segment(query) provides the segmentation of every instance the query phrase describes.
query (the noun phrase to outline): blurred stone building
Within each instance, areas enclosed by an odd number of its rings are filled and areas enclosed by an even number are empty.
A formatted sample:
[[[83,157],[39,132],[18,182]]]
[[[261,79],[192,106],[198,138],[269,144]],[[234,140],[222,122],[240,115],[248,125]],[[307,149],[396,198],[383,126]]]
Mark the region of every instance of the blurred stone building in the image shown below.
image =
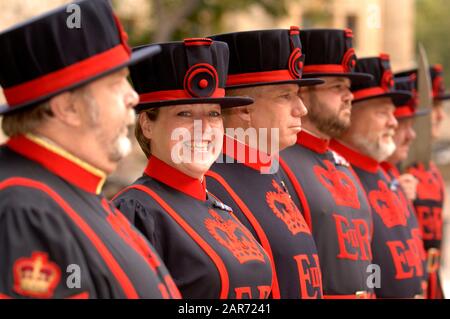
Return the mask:
[[[255,5],[248,12],[236,14],[231,14],[225,20],[227,24],[227,31],[234,31],[271,28],[285,28],[291,25],[297,25],[304,29],[309,28],[352,28],[354,35],[354,46],[359,57],[377,55],[381,52],[390,53],[394,70],[409,68],[414,65],[414,15],[415,9],[414,0],[400,0],[396,1],[380,0],[318,0],[312,1],[300,0],[292,2],[288,11],[288,16],[282,19],[275,20],[269,16],[259,7]]]
[[[304,28],[316,27],[333,28],[352,28],[354,32],[354,41],[358,56],[378,55],[381,51],[390,53],[394,70],[406,69],[414,65],[414,0],[399,0],[395,1],[381,0],[292,0],[289,5],[287,16],[281,19],[275,19],[270,16],[259,6],[255,5],[244,12],[227,14],[224,19],[225,31],[238,31],[265,28],[283,28],[293,25],[298,25]],[[0,31],[6,29],[14,24],[68,2],[68,0],[28,0],[12,1],[0,0]],[[129,0],[121,1],[113,0],[114,5],[121,19],[128,28],[142,32],[149,28],[155,28],[150,20],[151,0]],[[0,91],[0,103],[4,100]],[[0,141],[5,138],[0,134]]]

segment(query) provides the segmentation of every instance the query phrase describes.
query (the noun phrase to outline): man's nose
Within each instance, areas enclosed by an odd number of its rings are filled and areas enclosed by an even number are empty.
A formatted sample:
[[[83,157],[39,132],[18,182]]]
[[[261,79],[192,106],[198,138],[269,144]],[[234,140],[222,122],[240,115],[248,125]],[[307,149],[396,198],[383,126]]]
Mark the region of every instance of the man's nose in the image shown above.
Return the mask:
[[[303,117],[307,115],[308,113],[307,109],[301,97],[298,97],[298,102],[294,109],[294,116],[297,117]]]
[[[132,108],[136,106],[139,102],[139,96],[137,92],[132,88],[130,84],[126,84],[128,85],[128,92],[126,93],[125,100],[125,104],[127,108]]]

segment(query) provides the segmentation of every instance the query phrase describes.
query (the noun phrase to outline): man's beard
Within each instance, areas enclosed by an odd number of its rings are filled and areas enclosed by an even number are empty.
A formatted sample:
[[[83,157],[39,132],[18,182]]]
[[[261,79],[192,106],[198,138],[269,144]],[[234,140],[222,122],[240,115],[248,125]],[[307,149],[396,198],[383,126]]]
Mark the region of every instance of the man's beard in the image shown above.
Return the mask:
[[[346,120],[339,119],[339,112],[343,109],[342,106],[337,114],[328,114],[324,106],[320,103],[315,95],[315,93],[311,93],[310,104],[308,108],[308,113],[307,117],[316,127],[319,131],[325,134],[331,138],[337,138],[341,136],[350,126],[350,117]]]
[[[118,162],[130,154],[132,150],[132,144],[130,138],[129,138],[131,126],[126,123],[134,123],[135,115],[134,110],[129,110],[128,119],[124,125],[120,128],[114,138],[109,138],[105,132],[100,129],[99,118],[99,109],[98,105],[92,96],[88,92],[84,97],[88,105],[88,123],[90,128],[97,131],[95,137],[100,145],[103,147],[107,155],[108,161],[116,163]]]
[[[372,141],[363,135],[355,134],[352,137],[352,141],[355,146],[365,154],[376,160],[378,162],[383,162],[393,154],[396,150],[396,146],[392,138],[389,143],[383,143],[380,138],[377,138],[376,142]]]
[[[132,144],[130,139],[127,134],[125,135],[122,133],[114,138],[113,143],[107,148],[108,156],[109,161],[114,162],[118,162],[130,154],[132,150]]]

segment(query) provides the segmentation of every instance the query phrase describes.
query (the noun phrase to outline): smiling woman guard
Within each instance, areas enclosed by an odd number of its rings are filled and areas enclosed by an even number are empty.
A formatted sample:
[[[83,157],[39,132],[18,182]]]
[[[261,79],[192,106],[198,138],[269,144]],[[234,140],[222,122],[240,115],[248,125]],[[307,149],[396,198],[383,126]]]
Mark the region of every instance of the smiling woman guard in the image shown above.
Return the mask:
[[[267,298],[271,292],[272,278],[271,266],[268,256],[251,234],[235,217],[231,209],[207,191],[204,175],[218,156],[222,147],[223,131],[221,109],[253,103],[251,98],[225,97],[224,87],[227,74],[229,53],[226,43],[213,41],[209,39],[186,39],[185,41],[161,44],[162,54],[144,61],[131,69],[132,80],[141,97],[141,104],[136,108],[140,114],[137,124],[136,135],[140,145],[149,160],[143,176],[117,196],[114,202],[154,245],[171,272],[184,298]]]

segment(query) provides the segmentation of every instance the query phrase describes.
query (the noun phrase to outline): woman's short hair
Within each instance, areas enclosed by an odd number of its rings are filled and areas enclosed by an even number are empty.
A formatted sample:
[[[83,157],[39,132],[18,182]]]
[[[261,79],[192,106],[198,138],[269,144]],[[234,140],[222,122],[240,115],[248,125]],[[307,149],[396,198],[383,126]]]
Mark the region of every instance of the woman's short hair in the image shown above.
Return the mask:
[[[138,117],[136,121],[135,130],[135,135],[138,142],[146,157],[149,158],[151,155],[151,147],[150,140],[143,134],[142,127],[141,128],[139,117]],[[147,116],[150,121],[156,121],[159,114],[159,108],[153,108],[142,112]]]

